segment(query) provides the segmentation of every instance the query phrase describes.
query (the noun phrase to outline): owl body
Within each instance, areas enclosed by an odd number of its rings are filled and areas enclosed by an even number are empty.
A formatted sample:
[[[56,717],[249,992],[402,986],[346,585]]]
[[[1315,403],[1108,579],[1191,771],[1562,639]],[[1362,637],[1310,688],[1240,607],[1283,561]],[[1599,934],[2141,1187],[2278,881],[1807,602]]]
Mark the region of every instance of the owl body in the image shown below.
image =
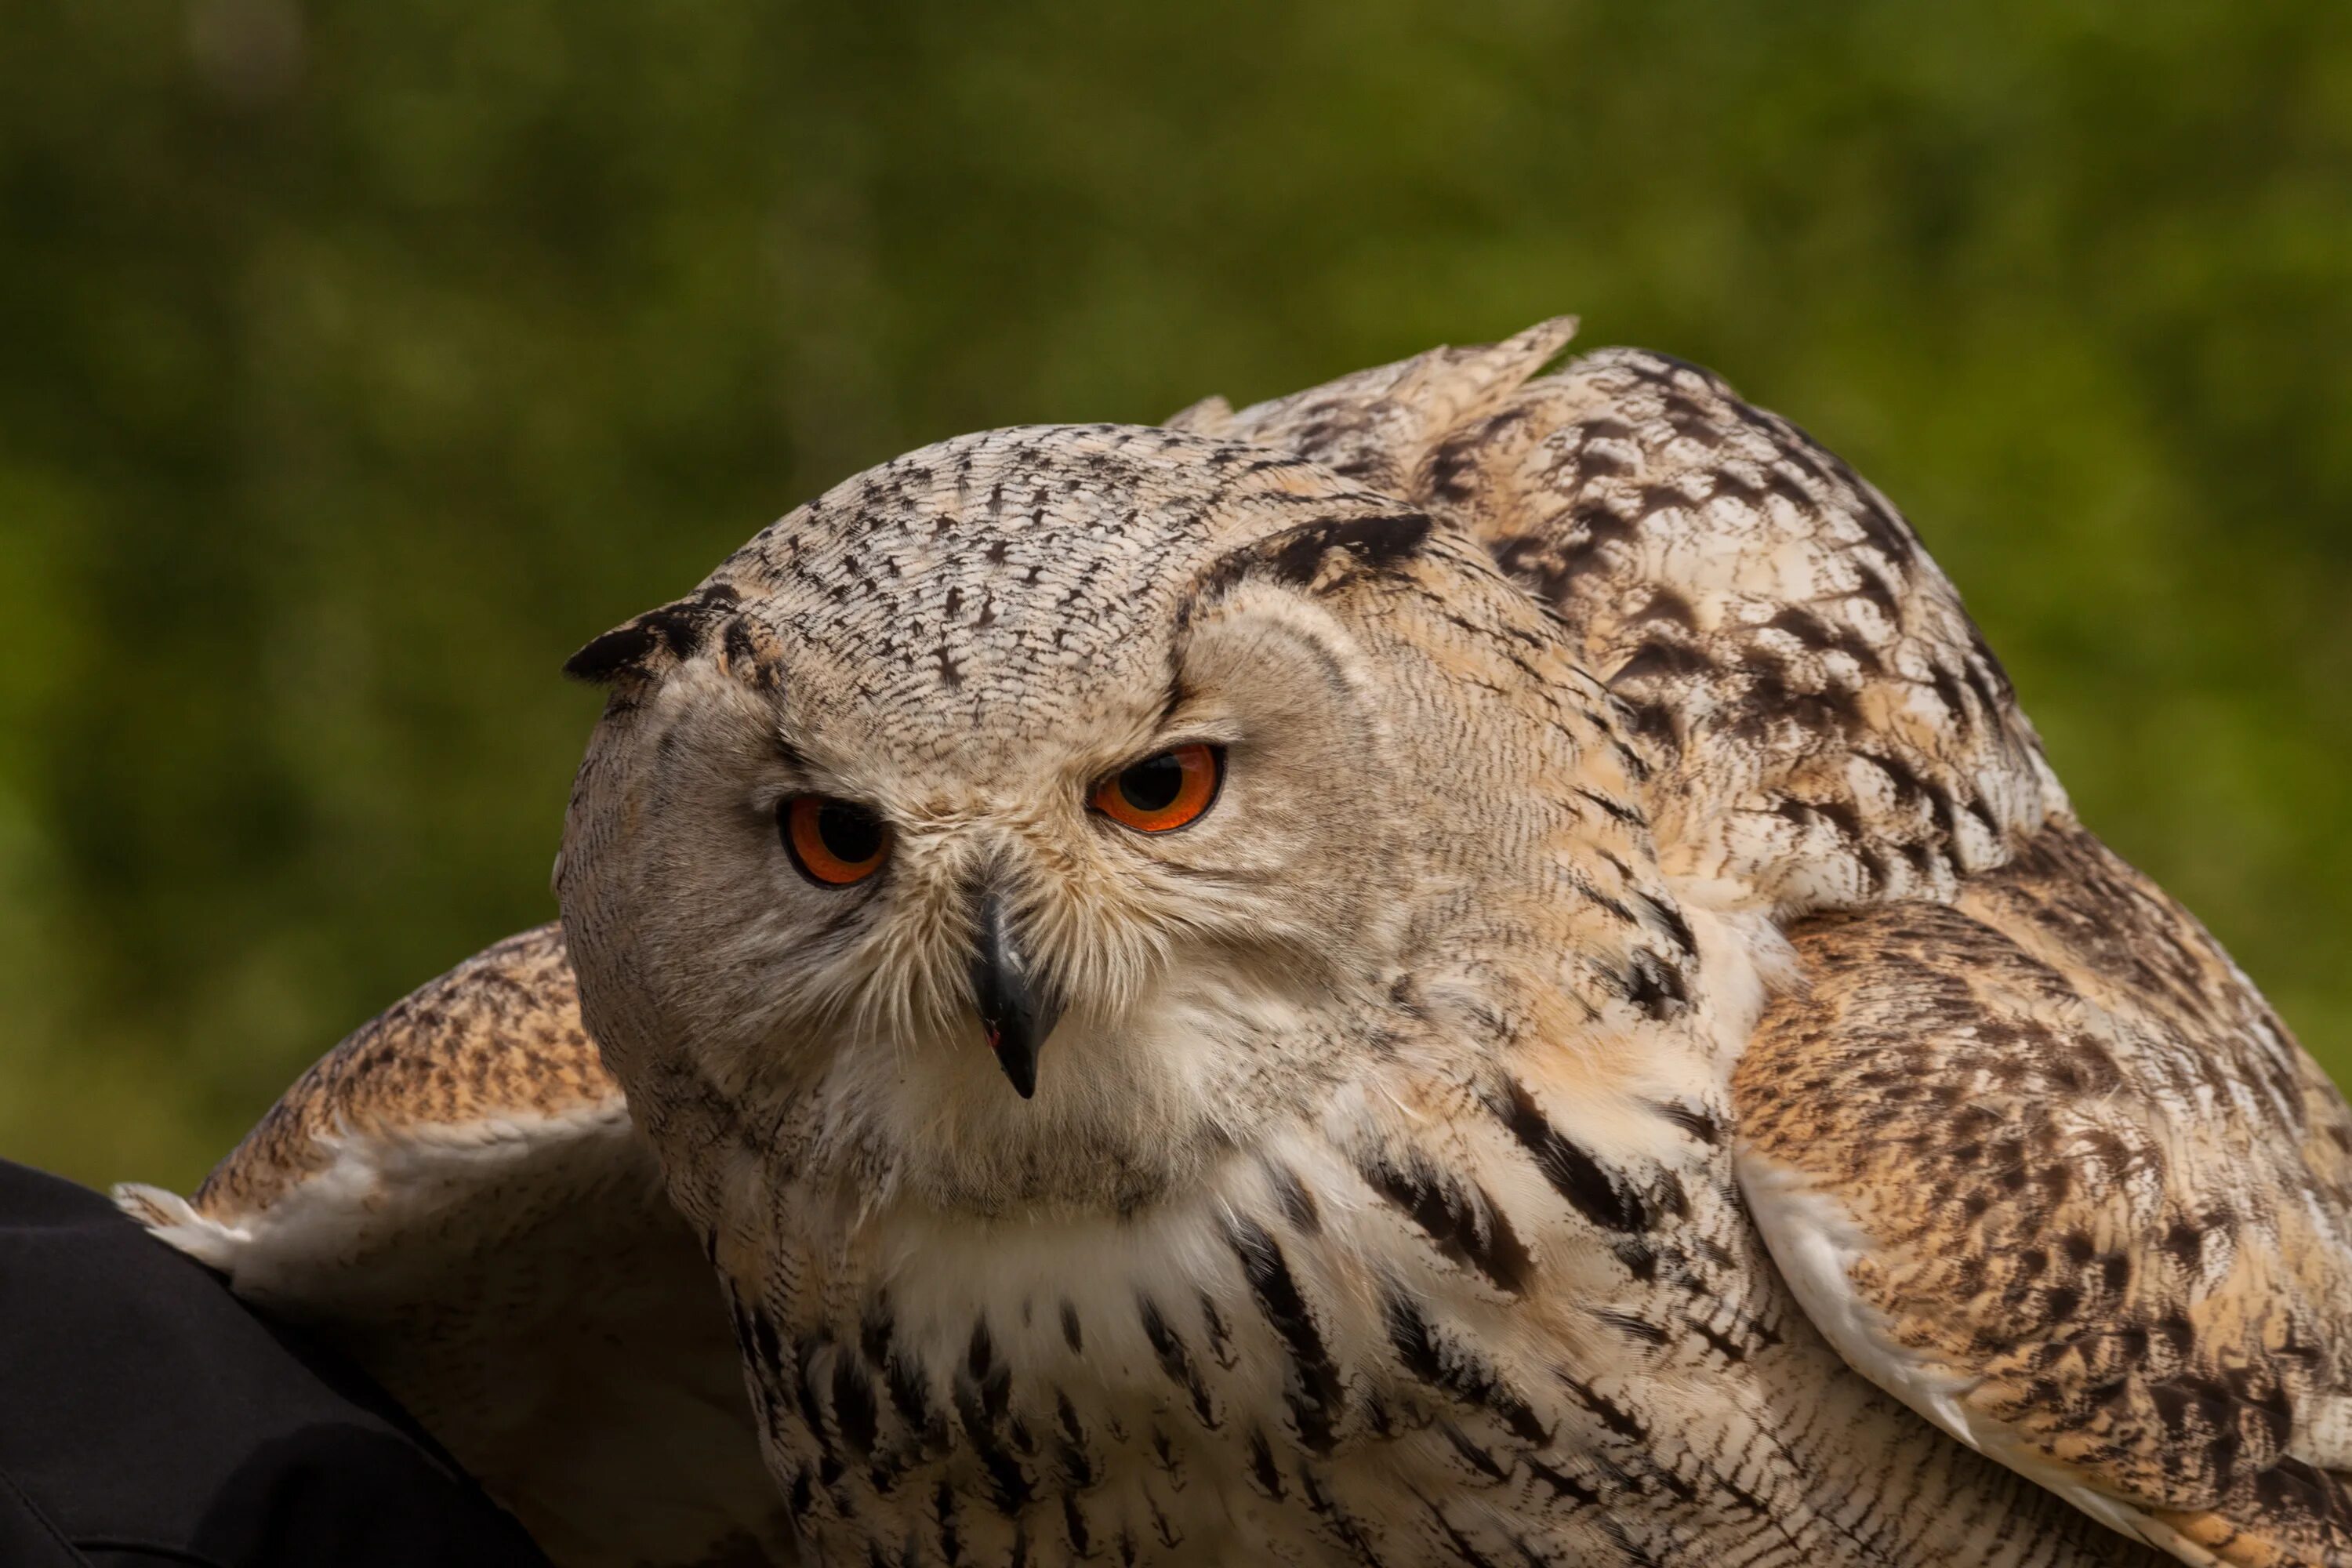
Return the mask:
[[[412,1028],[403,1060],[445,1107],[435,1127],[383,1130],[385,1039],[342,1049],[375,1130],[354,1142],[306,1079],[299,1129],[267,1123],[191,1205],[151,1193],[130,1200],[171,1237],[276,1298],[335,1303],[383,1266],[317,1252],[321,1221],[246,1165],[304,1164],[310,1205],[358,1203],[381,1234],[389,1195],[579,1191],[582,1115],[608,1129],[623,1095],[637,1136],[598,1155],[597,1181],[662,1184],[669,1212],[636,1214],[639,1310],[607,1332],[644,1459],[514,1469],[534,1521],[629,1515],[636,1534],[576,1527],[567,1563],[1066,1563],[1983,1565],[2352,1563],[2352,1113],[2208,933],[2076,823],[1996,659],[1892,505],[1800,431],[1679,361],[1609,350],[1544,374],[1570,331],[1554,322],[1488,349],[1441,350],[1238,413],[1213,399],[1159,426],[1037,426],[958,437],[858,476],[761,532],[692,593],[588,644],[569,668],[611,691],[573,791],[556,879],[564,928],[436,983],[414,1016],[485,1016],[467,1053],[573,997],[545,973],[550,942],[578,972],[571,1099],[447,1110],[450,1051]],[[719,1445],[745,1413],[712,1407],[708,1355],[685,1353],[677,1258],[697,1247],[715,1275],[770,1492],[658,1450],[672,1426]],[[481,1295],[482,1249],[445,1248],[365,1321],[369,1342],[448,1342],[447,1278]],[[450,1123],[502,1150],[499,1180],[449,1170]],[[451,1446],[497,1478],[513,1444],[475,1425]],[[538,1279],[546,1246],[508,1238],[492,1262]],[[577,1397],[523,1429],[583,1429]]]
[[[1733,1196],[1728,1154],[1693,1100],[1552,1116],[1533,1100],[1488,1105],[1456,1075],[1398,1073],[1334,1087],[1335,1107],[1213,1163],[1195,1182],[1127,1215],[992,1220],[913,1200],[872,1212],[847,1183],[825,1203],[805,1181],[761,1187],[764,1209],[799,1216],[792,1232],[764,1231],[761,1250],[833,1260],[814,1279],[731,1287],[769,1462],[817,1560],[1006,1563],[2080,1563],[2143,1561],[2143,1552],[2045,1491],[1948,1441],[1838,1361],[1781,1289]],[[1451,1116],[1473,1131],[1432,1135]]]
[[[1377,468],[1374,486],[1281,449],[1279,437],[1097,427],[994,433],[919,452],[840,488],[753,542],[646,639],[636,623],[585,660],[629,659],[577,795],[561,886],[591,1021],[719,1268],[744,1351],[770,1468],[822,1559],[926,1562],[1612,1562],[2064,1563],[2126,1560],[2137,1549],[2013,1472],[1954,1445],[1839,1358],[1789,1296],[1747,1216],[1734,1171],[1730,1070],[1792,965],[1782,910],[1834,900],[1877,855],[1896,894],[1948,888],[2060,800],[2021,721],[1953,742],[1947,722],[1900,755],[1968,800],[1965,829],[1926,810],[1823,839],[1788,808],[1746,823],[1747,798],[1858,771],[1832,736],[1693,689],[1696,656],[1628,655],[1617,689],[1587,669],[1593,638],[1496,567],[1532,543],[1479,540],[1470,466],[1452,456],[1453,517]],[[1008,1094],[958,992],[976,883],[1009,888],[1038,961],[1075,998],[1039,1064],[1034,1099]],[[1213,815],[1160,843],[1120,833],[1077,810],[1089,783],[1132,756],[1188,737],[1221,746],[1227,777]],[[1837,591],[1816,532],[1688,553],[1679,632]],[[872,888],[813,889],[751,837],[800,790],[878,804],[897,839]],[[1885,624],[1890,688],[1910,641],[1965,661],[1979,645],[1927,566]],[[762,867],[646,921],[650,875],[730,857]],[[1647,659],[1699,710],[1683,729],[1627,700]],[[799,1055],[748,1019],[768,1013],[817,1025],[839,1049]],[[829,921],[839,943],[777,942],[766,926]],[[1346,422],[1296,407],[1238,418],[1299,421],[1336,444]],[[1711,719],[1727,732],[1705,768],[1679,748]],[[638,846],[616,855],[597,837],[635,813]]]

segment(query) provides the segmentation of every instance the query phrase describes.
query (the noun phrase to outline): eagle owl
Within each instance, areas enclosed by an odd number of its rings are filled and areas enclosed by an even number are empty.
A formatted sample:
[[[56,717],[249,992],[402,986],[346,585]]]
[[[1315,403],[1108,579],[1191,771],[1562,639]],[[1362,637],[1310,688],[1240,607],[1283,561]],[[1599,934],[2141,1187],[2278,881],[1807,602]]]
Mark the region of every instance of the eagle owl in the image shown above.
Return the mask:
[[[1837,459],[1704,371],[1647,352],[1601,351],[1546,374],[1571,330],[1556,321],[1490,348],[1439,351],[1237,413],[1213,399],[1159,426],[1032,426],[954,438],[856,477],[756,536],[693,593],[588,644],[570,668],[610,690],[572,795],[556,877],[563,924],[508,942],[400,1005],[313,1068],[195,1197],[129,1189],[124,1202],[247,1293],[342,1339],[568,1563],[2026,1565],[2352,1563],[2352,1115],[2208,933],[2076,823],[1999,665],[1897,511]]]

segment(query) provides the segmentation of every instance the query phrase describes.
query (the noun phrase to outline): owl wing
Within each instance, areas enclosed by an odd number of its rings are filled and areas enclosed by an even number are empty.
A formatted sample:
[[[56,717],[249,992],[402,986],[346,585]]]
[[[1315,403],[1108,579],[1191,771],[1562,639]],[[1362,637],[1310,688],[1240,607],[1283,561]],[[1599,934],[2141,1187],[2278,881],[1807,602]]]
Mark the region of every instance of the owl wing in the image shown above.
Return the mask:
[[[583,1030],[561,929],[549,925],[501,942],[393,1006],[310,1069],[189,1200],[151,1187],[119,1188],[117,1201],[164,1239],[226,1274],[238,1294],[339,1346],[398,1398],[564,1566],[793,1563],[789,1523],[763,1467],[735,1345],[714,1276],[692,1233],[667,1203],[655,1161]]]
[[[1804,984],[1770,1004],[1734,1075],[1740,1183],[1774,1258],[1807,1312],[1848,1363],[1947,1431],[2114,1526],[2197,1564],[2352,1563],[2352,1121],[2340,1096],[2194,920],[2078,827],[2058,826],[1945,904],[1910,900],[1800,921],[1790,930]]]

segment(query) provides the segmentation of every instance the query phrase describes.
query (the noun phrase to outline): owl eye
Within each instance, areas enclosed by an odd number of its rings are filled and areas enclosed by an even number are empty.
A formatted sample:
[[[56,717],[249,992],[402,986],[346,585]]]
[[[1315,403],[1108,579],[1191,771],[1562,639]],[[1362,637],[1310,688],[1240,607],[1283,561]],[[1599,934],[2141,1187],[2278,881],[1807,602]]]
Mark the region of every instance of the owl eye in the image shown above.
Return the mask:
[[[777,808],[780,835],[797,868],[812,881],[836,888],[862,881],[880,868],[890,846],[890,830],[872,811],[850,802],[816,795],[800,795],[784,800]]]
[[[1145,833],[1162,833],[1183,827],[1200,817],[1214,801],[1221,786],[1223,760],[1223,748],[1198,743],[1179,746],[1134,763],[1099,782],[1091,795],[1092,807],[1123,826]]]

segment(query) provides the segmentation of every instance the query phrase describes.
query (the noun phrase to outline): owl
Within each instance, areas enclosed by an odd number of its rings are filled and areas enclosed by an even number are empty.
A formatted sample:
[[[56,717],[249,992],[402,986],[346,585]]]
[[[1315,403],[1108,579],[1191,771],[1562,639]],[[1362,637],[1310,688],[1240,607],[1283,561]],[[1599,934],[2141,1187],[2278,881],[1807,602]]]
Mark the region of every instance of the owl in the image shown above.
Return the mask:
[[[391,1010],[311,1070],[194,1198],[130,1188],[125,1204],[243,1290],[347,1344],[566,1563],[1979,1565],[2352,1563],[2352,1113],[2209,934],[2076,822],[2000,666],[1895,509],[1806,435],[1685,363],[1614,349],[1564,364],[1565,321],[1486,348],[1436,351],[1240,412],[1212,399],[1157,426],[1035,426],[950,439],[854,478],[759,534],[690,594],[586,645],[569,668],[609,692],[572,795],[555,879],[562,924],[504,942]]]

